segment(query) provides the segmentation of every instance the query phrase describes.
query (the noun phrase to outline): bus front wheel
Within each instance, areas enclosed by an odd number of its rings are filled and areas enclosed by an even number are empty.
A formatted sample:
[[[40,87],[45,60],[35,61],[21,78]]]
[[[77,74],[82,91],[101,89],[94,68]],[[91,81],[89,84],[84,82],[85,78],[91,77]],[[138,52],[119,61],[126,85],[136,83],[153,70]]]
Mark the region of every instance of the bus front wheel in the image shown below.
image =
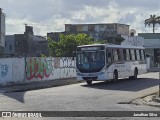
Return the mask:
[[[86,81],[88,85],[92,85],[92,80],[86,80]]]

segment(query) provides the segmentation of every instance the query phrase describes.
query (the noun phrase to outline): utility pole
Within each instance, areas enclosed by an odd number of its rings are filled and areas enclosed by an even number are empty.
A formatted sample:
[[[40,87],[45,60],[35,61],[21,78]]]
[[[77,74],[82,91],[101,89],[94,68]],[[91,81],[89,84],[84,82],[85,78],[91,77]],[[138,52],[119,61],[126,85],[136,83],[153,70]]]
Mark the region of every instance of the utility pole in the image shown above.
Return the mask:
[[[160,50],[158,50],[158,57],[157,55],[158,59],[158,65],[159,77],[159,81],[160,79]],[[158,93],[159,91],[159,96],[157,97],[160,97],[160,83],[159,85],[159,89]],[[159,41],[160,41],[160,40],[159,39]]]

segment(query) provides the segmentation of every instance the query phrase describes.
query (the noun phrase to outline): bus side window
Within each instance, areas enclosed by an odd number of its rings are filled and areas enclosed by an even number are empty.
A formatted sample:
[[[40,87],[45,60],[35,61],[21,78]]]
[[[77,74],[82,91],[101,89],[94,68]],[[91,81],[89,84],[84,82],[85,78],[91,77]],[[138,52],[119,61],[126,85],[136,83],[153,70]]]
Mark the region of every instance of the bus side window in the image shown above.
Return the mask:
[[[141,50],[141,57],[143,61],[145,58],[144,50]]]
[[[132,60],[131,48],[130,50],[129,48],[129,59]]]
[[[134,50],[135,60],[137,60],[137,55],[136,50]]]
[[[141,60],[140,57],[140,55],[139,50],[136,50],[137,60]]]
[[[106,51],[107,55],[107,61],[108,63],[112,62],[112,50],[111,49],[107,49],[107,53]]]
[[[132,60],[135,60],[135,56],[134,51],[132,48],[131,51]]]
[[[139,52],[140,60],[142,60],[142,54],[140,49]]]
[[[143,61],[144,59],[144,53],[142,49],[141,51],[141,57]]]
[[[113,49],[113,55],[114,61],[118,61],[118,56],[117,49]]]
[[[123,49],[124,60],[128,60],[127,59],[126,49]]]
[[[126,49],[126,60],[132,60],[130,58],[130,54],[129,49]]]
[[[144,58],[145,61],[146,57],[145,50],[143,50]]]
[[[123,49],[118,49],[117,53],[118,51],[118,60],[122,60],[123,61],[124,60],[124,56]]]

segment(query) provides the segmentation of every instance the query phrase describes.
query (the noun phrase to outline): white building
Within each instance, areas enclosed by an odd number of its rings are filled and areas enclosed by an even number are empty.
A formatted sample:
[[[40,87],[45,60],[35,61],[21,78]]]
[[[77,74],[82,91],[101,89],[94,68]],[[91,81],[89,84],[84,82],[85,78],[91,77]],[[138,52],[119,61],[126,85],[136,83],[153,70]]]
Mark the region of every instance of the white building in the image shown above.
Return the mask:
[[[148,54],[151,60],[151,67],[158,67],[158,53],[160,50],[160,33],[139,33],[138,36],[140,36],[144,38],[144,46],[146,50],[146,54]]]
[[[123,36],[122,34],[122,36],[125,40],[120,44],[125,45],[139,46],[144,46],[144,38],[143,37],[135,36],[131,37],[133,36]]]

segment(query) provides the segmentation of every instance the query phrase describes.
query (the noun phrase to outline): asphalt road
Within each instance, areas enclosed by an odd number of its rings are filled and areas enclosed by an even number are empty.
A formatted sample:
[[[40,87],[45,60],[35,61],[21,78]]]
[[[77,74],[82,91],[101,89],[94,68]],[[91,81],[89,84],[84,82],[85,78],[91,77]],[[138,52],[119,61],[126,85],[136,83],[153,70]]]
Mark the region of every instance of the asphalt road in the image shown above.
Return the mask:
[[[152,107],[148,106],[138,106],[131,104],[126,104],[136,98],[157,92],[159,87],[158,86],[160,83],[159,77],[157,72],[153,72],[155,73],[151,73],[140,75],[138,79],[136,80],[122,79],[115,83],[111,82],[93,82],[93,86],[88,86],[86,83],[82,83],[64,86],[50,88],[30,91],[24,92],[0,93],[0,110],[3,111],[144,111],[153,111],[160,110],[159,108]],[[91,118],[71,118],[74,119],[93,119]],[[71,119],[69,118],[53,118],[56,119]],[[98,119],[103,119],[101,118],[94,118],[95,120]],[[130,119],[128,118],[123,118],[128,120]],[[47,118],[42,118],[45,119],[49,119]],[[158,118],[154,118],[152,119],[156,119]],[[106,119],[108,118],[103,118]],[[120,119],[122,118],[117,118]],[[133,119],[135,118],[130,118]]]

